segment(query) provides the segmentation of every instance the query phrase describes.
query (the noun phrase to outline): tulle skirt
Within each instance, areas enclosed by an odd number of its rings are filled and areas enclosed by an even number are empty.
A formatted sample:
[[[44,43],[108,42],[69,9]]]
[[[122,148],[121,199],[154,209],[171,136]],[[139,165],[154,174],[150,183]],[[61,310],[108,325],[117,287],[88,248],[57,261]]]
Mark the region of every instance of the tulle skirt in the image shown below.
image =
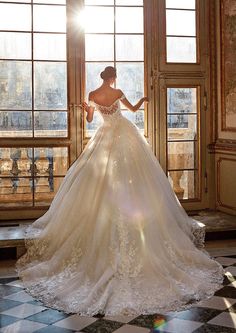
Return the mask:
[[[46,305],[70,313],[78,313],[82,315],[94,315],[100,313],[108,315],[165,313],[169,311],[177,311],[191,306],[198,301],[212,296],[221,285],[224,272],[222,267],[202,249],[196,248],[196,238],[192,232],[194,222],[186,213],[180,204],[150,147],[134,125],[121,114],[104,117],[105,121],[90,140],[82,154],[69,169],[48,211],[28,228],[26,239],[27,253],[17,261],[17,269],[27,291]]]

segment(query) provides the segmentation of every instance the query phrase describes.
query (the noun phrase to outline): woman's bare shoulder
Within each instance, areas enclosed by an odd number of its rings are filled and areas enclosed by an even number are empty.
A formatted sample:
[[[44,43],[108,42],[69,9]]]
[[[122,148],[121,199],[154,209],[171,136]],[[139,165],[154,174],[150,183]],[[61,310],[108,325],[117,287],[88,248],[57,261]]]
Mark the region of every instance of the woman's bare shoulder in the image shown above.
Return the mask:
[[[123,95],[123,91],[120,89],[114,89],[116,93],[118,98],[119,98]]]
[[[96,90],[89,92],[88,98],[89,100],[93,100],[95,95],[96,95]]]

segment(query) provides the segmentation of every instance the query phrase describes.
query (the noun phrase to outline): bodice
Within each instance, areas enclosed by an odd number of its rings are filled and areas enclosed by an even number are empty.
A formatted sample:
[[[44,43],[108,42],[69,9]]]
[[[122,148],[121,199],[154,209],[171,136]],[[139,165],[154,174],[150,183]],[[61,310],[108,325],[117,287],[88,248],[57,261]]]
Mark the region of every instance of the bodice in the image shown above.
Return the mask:
[[[123,95],[115,100],[110,106],[106,106],[98,104],[93,101],[88,102],[91,106],[95,107],[97,111],[101,114],[104,120],[110,120],[114,118],[114,117],[121,116],[120,104],[120,100],[126,98],[124,94]]]

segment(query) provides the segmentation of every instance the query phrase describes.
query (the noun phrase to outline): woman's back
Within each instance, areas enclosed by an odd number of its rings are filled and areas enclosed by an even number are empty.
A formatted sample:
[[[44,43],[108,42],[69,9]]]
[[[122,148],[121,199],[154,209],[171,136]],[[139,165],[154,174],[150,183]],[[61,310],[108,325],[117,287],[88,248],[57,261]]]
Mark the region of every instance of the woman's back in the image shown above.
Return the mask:
[[[111,106],[116,100],[122,96],[122,93],[120,89],[113,89],[115,88],[101,86],[97,89],[89,93],[89,100],[90,100],[102,106]]]

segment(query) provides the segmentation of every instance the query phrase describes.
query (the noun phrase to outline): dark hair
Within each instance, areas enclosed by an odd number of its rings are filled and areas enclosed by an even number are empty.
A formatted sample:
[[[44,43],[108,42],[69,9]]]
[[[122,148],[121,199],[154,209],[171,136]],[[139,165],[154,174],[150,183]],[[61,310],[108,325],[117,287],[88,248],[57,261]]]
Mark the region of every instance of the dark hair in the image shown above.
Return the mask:
[[[104,71],[103,70],[100,74],[100,76],[103,80],[107,80],[111,78],[116,78],[116,69],[114,67],[110,66],[109,66],[105,68]]]

